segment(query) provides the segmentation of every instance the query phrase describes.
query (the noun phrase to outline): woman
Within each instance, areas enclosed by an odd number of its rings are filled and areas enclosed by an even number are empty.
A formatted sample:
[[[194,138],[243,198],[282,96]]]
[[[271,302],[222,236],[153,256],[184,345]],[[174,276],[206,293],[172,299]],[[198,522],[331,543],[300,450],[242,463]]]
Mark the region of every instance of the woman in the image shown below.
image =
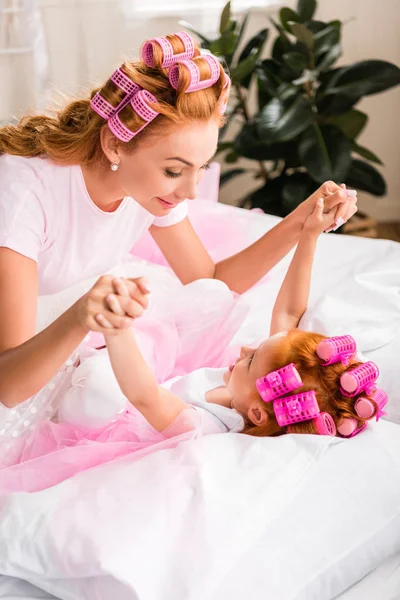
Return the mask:
[[[245,250],[215,265],[188,221],[186,201],[196,197],[197,184],[216,150],[219,130],[229,94],[229,80],[217,59],[209,54],[202,55],[188,34],[180,33],[146,42],[142,49],[142,59],[136,62],[125,62],[97,93],[68,105],[54,118],[43,116],[25,117],[16,125],[0,128],[0,401],[7,407],[15,406],[39,391],[51,380],[89,331],[118,331],[130,326],[137,312],[133,298],[121,299],[125,317],[114,314],[102,299],[114,290],[111,277],[101,276],[92,289],[39,334],[35,335],[37,300],[39,294],[54,293],[96,274],[103,273],[119,262],[148,228],[176,275],[185,284],[201,278],[215,278],[224,282],[234,291],[242,293],[264,276],[296,243],[305,220],[313,210],[317,197],[323,197],[326,211],[337,205],[336,224],[341,224],[356,212],[354,191],[347,191],[328,181],[283,221]]]

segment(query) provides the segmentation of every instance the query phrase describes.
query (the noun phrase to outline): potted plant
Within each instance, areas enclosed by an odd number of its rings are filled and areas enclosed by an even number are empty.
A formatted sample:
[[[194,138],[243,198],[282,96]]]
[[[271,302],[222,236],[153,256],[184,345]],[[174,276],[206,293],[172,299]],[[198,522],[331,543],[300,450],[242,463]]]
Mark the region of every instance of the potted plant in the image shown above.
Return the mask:
[[[253,172],[258,185],[239,202],[242,206],[261,209],[271,214],[285,216],[325,180],[344,181],[351,187],[379,196],[386,194],[386,182],[374,165],[383,163],[371,150],[360,145],[356,140],[368,123],[368,115],[355,107],[362,97],[384,91],[400,83],[400,69],[394,64],[380,60],[367,60],[339,67],[334,67],[341,54],[342,23],[338,20],[323,22],[313,18],[318,4],[316,0],[298,0],[296,11],[286,7],[280,9],[279,22],[270,19],[275,33],[270,57],[262,59],[262,51],[271,31],[266,28],[261,30],[243,46],[242,41],[249,13],[244,16],[240,23],[233,17],[229,1],[222,11],[218,36],[212,40],[198,32],[185,22],[181,23],[200,38],[202,46],[217,55],[226,63],[232,77],[232,97],[228,111],[227,124],[222,128],[218,151],[224,153],[224,161],[232,166],[221,175],[221,185],[250,169],[233,165],[242,157],[254,160]],[[233,119],[240,124],[240,131],[233,138],[229,138],[230,125]],[[249,90],[256,88],[256,111],[250,111]]]

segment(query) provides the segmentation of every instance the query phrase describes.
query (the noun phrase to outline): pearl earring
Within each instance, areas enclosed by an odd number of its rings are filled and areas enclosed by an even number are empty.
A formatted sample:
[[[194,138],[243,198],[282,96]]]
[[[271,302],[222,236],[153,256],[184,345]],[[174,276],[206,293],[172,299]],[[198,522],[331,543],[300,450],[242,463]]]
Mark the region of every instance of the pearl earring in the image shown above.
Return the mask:
[[[115,162],[113,162],[110,167],[112,171],[116,172],[119,168],[119,163]]]

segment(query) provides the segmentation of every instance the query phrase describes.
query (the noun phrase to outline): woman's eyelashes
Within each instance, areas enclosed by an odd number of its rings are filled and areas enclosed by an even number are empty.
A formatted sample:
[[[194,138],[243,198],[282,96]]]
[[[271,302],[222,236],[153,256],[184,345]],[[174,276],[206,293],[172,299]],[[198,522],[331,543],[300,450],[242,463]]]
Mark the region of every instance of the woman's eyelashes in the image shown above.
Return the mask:
[[[177,178],[181,176],[182,176],[183,172],[175,172],[168,170],[170,169],[166,169],[165,168],[164,173],[167,177],[173,178]],[[206,170],[210,168],[210,164],[208,162],[207,164],[201,167],[201,169]]]

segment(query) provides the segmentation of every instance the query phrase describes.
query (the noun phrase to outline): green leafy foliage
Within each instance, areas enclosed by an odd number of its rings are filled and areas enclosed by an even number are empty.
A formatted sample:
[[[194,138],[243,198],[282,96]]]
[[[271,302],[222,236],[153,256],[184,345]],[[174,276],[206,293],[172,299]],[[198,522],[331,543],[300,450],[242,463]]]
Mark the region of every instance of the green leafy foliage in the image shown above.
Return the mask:
[[[381,174],[371,163],[383,164],[373,151],[359,144],[357,140],[367,125],[369,116],[355,107],[362,97],[382,92],[400,84],[400,69],[394,64],[380,60],[364,60],[351,65],[334,67],[342,51],[342,23],[338,20],[324,22],[314,19],[318,0],[298,0],[295,9],[284,7],[279,12],[279,22],[271,19],[275,39],[271,43],[270,57],[265,55],[265,47],[272,31],[264,27],[243,45],[249,16],[249,11],[238,21],[233,18],[229,1],[225,6],[221,14],[218,36],[212,39],[197,32],[191,25],[181,22],[184,27],[197,35],[203,47],[216,54],[229,69],[232,81],[232,100],[226,123],[221,131],[218,152],[222,153],[227,164],[236,163],[242,157],[256,162],[252,168],[259,186],[241,201],[242,206],[260,208],[268,213],[284,216],[290,212],[325,180],[331,179],[377,196],[386,194],[386,184]],[[221,185],[248,171],[240,162],[238,167],[228,169],[221,175]],[[249,109],[248,94],[255,87],[258,104],[255,112]],[[229,136],[233,118],[236,124],[236,134]],[[237,133],[237,125],[241,121],[241,127]]]

